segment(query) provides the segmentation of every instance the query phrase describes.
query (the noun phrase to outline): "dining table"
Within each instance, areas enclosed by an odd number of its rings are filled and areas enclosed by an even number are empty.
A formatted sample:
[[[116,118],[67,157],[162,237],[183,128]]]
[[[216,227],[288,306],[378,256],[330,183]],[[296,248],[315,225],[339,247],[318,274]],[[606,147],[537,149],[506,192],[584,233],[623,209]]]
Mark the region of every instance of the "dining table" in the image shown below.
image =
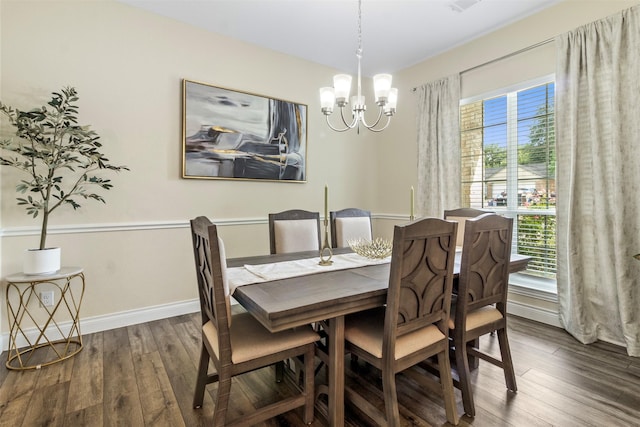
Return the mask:
[[[331,426],[340,427],[344,425],[345,368],[344,335],[346,315],[376,307],[382,306],[386,303],[390,266],[389,259],[356,268],[321,270],[312,274],[267,280],[235,287],[232,294],[233,298],[271,332],[275,332],[323,321],[328,326],[327,335],[328,357],[326,361],[328,373],[326,388],[327,401],[325,414]],[[265,255],[227,259],[227,267],[234,268],[272,264],[276,267],[286,261],[319,259],[319,253],[315,251]],[[512,253],[510,263],[510,272],[522,271],[526,267],[530,257]],[[454,282],[459,275],[461,252],[457,252],[454,268]],[[352,252],[349,248],[332,250],[335,257]]]

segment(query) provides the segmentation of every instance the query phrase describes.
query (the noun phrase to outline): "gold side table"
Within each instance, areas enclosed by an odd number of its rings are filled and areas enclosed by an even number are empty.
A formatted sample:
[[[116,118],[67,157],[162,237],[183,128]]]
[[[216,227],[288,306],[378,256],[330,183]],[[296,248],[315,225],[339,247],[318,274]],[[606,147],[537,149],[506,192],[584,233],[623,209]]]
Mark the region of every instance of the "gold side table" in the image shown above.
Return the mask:
[[[37,369],[67,359],[78,353],[82,348],[79,313],[85,287],[85,280],[82,267],[63,267],[56,274],[38,275],[13,274],[7,277],[6,300],[10,331],[6,368],[16,370]],[[39,296],[41,291],[49,292],[53,291],[54,301],[53,306],[42,306]],[[29,325],[23,325],[24,318],[32,320]],[[26,346],[19,348],[18,346],[25,342]]]

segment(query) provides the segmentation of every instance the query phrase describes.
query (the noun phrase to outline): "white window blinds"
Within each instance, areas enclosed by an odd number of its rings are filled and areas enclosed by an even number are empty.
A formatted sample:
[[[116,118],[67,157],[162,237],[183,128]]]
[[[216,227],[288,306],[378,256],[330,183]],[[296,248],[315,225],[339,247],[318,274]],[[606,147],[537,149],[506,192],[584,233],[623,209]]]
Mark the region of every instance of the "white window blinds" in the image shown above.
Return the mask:
[[[514,252],[532,257],[526,273],[554,278],[556,270],[555,209],[555,173],[554,82],[550,81],[544,84],[512,89],[484,97],[462,101],[460,109],[461,131],[461,190],[463,206],[486,209],[514,218]]]

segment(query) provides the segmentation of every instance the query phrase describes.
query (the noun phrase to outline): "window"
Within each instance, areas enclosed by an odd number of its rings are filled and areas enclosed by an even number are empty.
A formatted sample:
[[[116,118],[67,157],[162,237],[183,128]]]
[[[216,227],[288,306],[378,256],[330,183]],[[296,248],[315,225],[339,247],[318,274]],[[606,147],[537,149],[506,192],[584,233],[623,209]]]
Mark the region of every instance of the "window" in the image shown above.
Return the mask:
[[[554,280],[556,272],[555,166],[556,162],[554,122],[554,84],[552,76],[542,80],[481,97],[461,101],[460,113],[461,143],[461,190],[463,206],[485,209],[514,218],[513,252],[533,257],[525,273]]]

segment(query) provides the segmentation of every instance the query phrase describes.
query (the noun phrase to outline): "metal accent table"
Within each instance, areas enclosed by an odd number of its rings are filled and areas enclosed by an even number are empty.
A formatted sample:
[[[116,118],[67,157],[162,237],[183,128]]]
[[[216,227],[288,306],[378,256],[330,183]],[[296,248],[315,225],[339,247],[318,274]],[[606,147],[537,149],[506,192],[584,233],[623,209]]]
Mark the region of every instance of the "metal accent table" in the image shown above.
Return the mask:
[[[36,275],[14,274],[7,277],[6,300],[10,330],[9,337],[9,344],[6,367],[15,370],[37,369],[69,358],[81,351],[82,343],[80,328],[79,312],[85,289],[85,280],[82,267],[63,267],[57,273],[46,275]],[[58,299],[53,306],[43,306],[40,302],[39,291],[52,291]],[[22,325],[25,317],[31,321],[28,325]],[[21,348],[17,346],[25,341],[27,345]],[[35,329],[33,334],[26,328]]]

